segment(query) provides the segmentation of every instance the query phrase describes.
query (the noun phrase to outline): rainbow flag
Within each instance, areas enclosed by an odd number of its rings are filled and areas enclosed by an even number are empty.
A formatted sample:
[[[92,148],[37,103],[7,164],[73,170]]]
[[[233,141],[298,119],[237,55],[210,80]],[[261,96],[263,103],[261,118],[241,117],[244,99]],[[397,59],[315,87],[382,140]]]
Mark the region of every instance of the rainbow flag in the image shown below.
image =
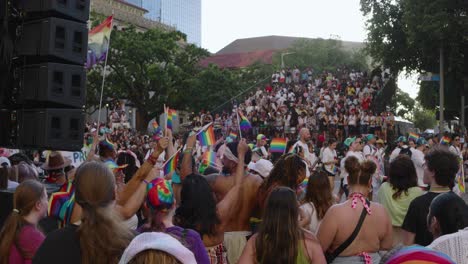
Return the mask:
[[[309,178],[305,178],[302,183],[301,183],[299,187],[302,189],[306,189],[307,187]]]
[[[202,164],[204,164],[210,166],[216,166],[216,152],[210,149],[203,154],[202,159]]]
[[[440,144],[443,145],[449,145],[451,141],[449,137],[445,136],[441,139]]]
[[[53,193],[50,197],[48,207],[48,215],[55,218],[59,220],[59,226],[63,227],[70,222],[71,217],[75,203],[75,187],[71,181],[66,183],[62,186],[58,192]]]
[[[113,21],[113,16],[110,16],[99,25],[89,31],[88,36],[88,51],[87,55],[86,68],[90,68],[101,61],[105,61],[108,51],[109,47],[109,43],[112,29]]]
[[[241,129],[243,130],[247,130],[252,128],[252,127],[248,119],[243,115],[241,111],[239,111],[239,115],[241,120],[240,119],[240,124],[239,124]]]
[[[176,110],[170,109],[168,107],[167,114],[167,128],[172,130],[173,128],[173,119],[174,121],[177,117],[177,113]]]
[[[209,146],[214,145],[216,141],[213,126],[209,126],[206,130],[207,131],[202,131],[198,136],[199,141],[202,146]]]
[[[273,138],[270,144],[270,152],[273,153],[284,153],[286,149],[287,141],[285,138]]]
[[[164,172],[164,175],[167,175],[174,171],[175,171],[176,168],[179,160],[179,152],[175,152],[177,153],[167,161],[166,162],[163,168]]]
[[[459,157],[459,170],[456,175],[456,177],[458,188],[460,193],[465,193],[465,184],[464,177],[465,173],[464,172],[464,168],[463,159],[460,159]]]
[[[229,137],[234,140],[237,139],[238,135],[236,132],[232,131],[231,131],[228,137]]]
[[[419,138],[419,135],[415,133],[411,132],[410,134],[409,132],[408,140],[413,140],[416,144],[416,142]]]

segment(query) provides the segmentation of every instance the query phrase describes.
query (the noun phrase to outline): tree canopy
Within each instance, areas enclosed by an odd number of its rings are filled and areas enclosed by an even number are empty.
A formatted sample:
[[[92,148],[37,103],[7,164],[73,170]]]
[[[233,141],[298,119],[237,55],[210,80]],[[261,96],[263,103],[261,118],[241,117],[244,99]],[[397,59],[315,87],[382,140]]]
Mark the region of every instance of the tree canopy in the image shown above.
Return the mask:
[[[455,98],[448,97],[446,105],[457,107],[458,100],[455,99],[460,95],[462,86],[460,82],[467,73],[468,64],[466,59],[468,55],[468,28],[467,1],[461,0],[361,0],[361,10],[367,19],[366,26],[368,31],[367,40],[368,44],[366,50],[376,63],[390,69],[395,76],[403,70],[410,72],[415,71],[419,73],[431,72],[439,73],[439,49],[443,47],[445,58],[445,72],[448,80],[452,79],[451,83],[446,83],[448,94],[454,94]],[[422,82],[419,98],[423,107],[436,106],[438,101],[427,101],[435,99],[434,90],[426,88],[433,85]]]

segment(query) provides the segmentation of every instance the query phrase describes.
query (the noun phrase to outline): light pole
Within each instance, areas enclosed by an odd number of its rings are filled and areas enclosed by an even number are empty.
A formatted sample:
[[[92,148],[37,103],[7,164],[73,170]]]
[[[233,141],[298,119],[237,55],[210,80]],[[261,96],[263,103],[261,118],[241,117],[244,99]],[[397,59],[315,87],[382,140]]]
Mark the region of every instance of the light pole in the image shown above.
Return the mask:
[[[283,70],[285,66],[284,63],[284,56],[291,55],[291,54],[295,54],[297,52],[288,52],[286,53],[281,53],[281,67]]]

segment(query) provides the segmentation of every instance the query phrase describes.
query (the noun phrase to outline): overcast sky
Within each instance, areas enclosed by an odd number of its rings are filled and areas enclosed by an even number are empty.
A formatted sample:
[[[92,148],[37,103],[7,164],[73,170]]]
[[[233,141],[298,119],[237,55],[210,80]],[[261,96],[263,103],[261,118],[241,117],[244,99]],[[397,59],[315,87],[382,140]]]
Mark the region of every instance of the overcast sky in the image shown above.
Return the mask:
[[[337,35],[341,40],[354,41],[362,41],[366,40],[365,20],[360,10],[360,0],[291,0],[287,1],[281,0],[202,0],[202,47],[214,53],[218,51],[236,39],[273,35],[304,37],[336,38]],[[414,98],[417,94],[418,87],[413,76],[409,81],[404,78],[399,78],[399,86]]]

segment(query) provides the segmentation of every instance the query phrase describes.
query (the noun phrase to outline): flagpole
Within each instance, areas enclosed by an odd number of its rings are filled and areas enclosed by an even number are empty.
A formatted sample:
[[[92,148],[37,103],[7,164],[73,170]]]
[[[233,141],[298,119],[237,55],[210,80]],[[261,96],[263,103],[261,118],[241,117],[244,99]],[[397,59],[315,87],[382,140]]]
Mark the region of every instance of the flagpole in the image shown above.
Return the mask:
[[[107,52],[104,65],[103,74],[103,78],[101,87],[100,98],[99,108],[98,115],[98,130],[97,132],[99,133],[100,124],[101,114],[102,105],[103,95],[103,91],[105,83],[106,71],[107,64],[109,55],[110,55],[110,51],[111,33],[109,36],[109,40],[107,44]],[[114,12],[112,12],[111,28],[111,32],[112,34],[113,26],[113,18]]]
[[[178,154],[182,148],[181,146],[174,154],[170,157],[162,164],[162,168],[164,168],[164,167],[176,154],[177,156],[177,152]]]
[[[237,118],[239,130],[240,139],[242,139],[242,131],[241,130],[240,121],[238,109],[237,108],[236,115],[237,113]]]
[[[164,109],[165,119],[165,123],[164,130],[165,132],[163,133],[167,133],[167,129],[168,117],[168,113],[165,103],[164,105]]]

